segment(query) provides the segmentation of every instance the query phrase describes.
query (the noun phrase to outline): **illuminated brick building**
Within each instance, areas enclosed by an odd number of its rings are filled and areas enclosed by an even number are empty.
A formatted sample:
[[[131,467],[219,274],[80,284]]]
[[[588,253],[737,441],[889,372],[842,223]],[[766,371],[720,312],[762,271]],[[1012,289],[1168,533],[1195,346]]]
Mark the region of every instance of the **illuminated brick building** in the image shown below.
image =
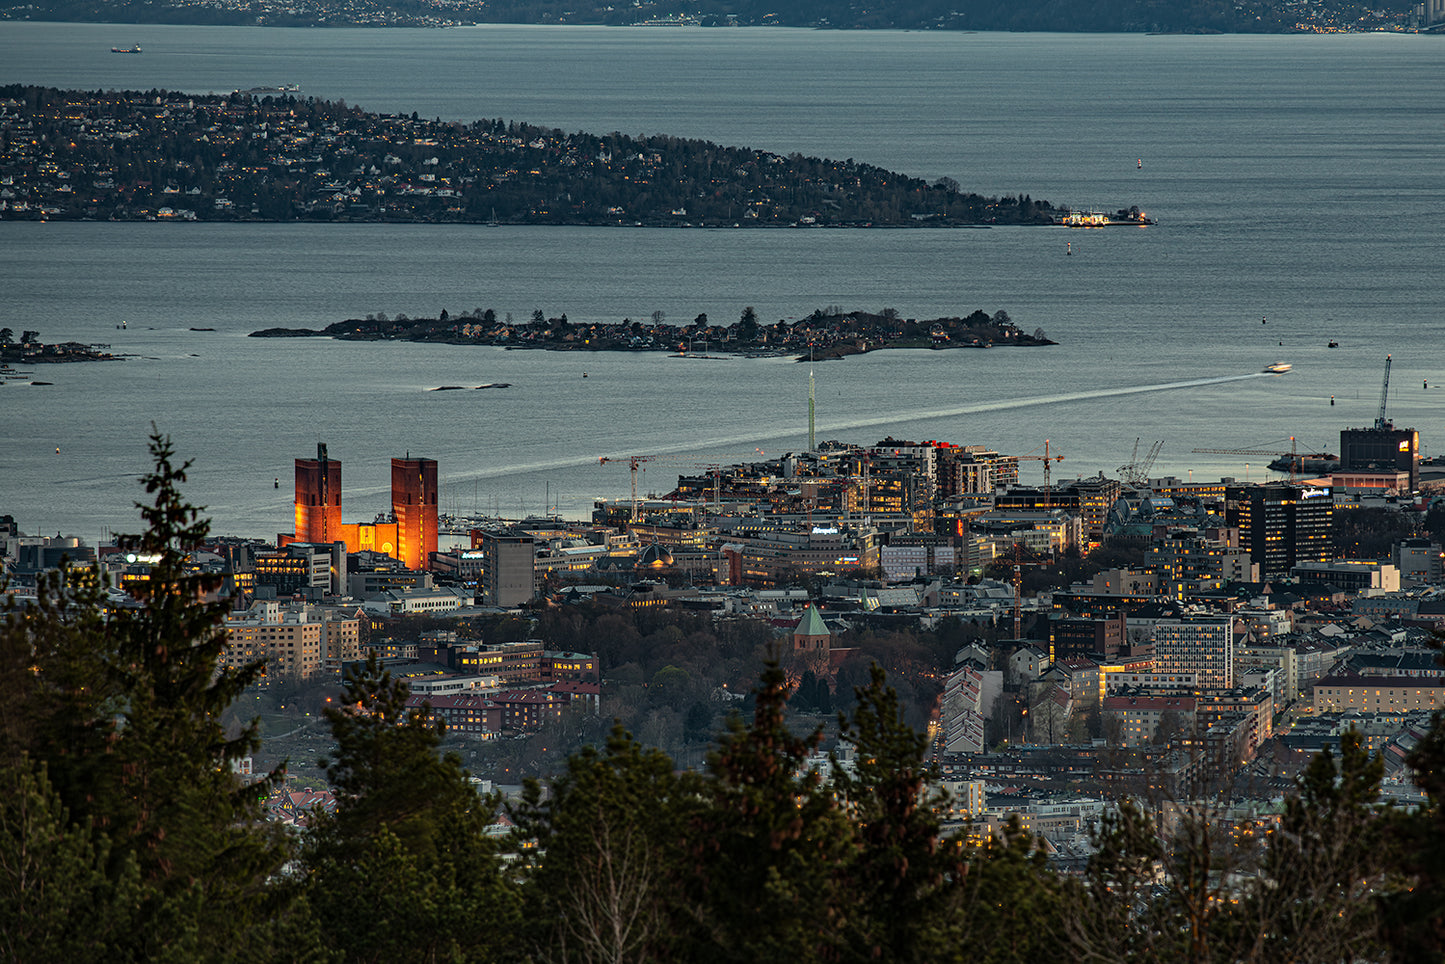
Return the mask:
[[[429,459],[408,459],[392,458],[391,463],[392,495],[392,508],[397,528],[397,545],[395,554],[409,569],[425,569],[428,564],[429,554],[437,551],[438,499],[437,462]]]
[[[427,569],[430,553],[437,552],[438,526],[438,464],[432,459],[392,459],[392,521],[342,524],[341,517],[341,461],[328,458],[325,444],[318,444],[318,458],[295,460],[295,531],[281,536],[281,546],[296,542],[328,544],[342,541],[349,552],[378,551],[402,561],[409,569]]]
[[[341,462],[328,459],[326,445],[318,442],[316,459],[295,459],[295,518],[294,541],[327,544],[341,539]]]

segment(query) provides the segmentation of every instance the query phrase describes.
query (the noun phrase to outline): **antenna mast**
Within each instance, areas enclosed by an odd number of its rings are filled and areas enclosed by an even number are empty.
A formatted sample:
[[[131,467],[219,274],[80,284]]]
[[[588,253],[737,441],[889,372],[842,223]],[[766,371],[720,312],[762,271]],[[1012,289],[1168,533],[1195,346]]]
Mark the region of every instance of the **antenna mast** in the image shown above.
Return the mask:
[[[808,452],[816,451],[815,438],[815,386],[813,362],[813,349],[810,343],[810,358],[808,410]]]

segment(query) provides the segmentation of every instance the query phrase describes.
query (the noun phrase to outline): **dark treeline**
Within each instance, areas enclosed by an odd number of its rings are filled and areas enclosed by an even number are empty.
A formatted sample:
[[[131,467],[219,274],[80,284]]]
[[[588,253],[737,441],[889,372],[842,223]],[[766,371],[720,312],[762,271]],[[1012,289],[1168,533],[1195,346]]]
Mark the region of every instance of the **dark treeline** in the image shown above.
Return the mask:
[[[212,24],[431,26],[464,23],[593,24],[626,25],[669,17],[684,17],[703,26],[766,25],[852,29],[920,29],[1273,33],[1320,27],[1378,27],[1402,24],[1412,5],[1400,0],[1370,5],[1356,0],[1328,0],[1307,5],[1279,0],[1051,0],[1029,4],[1000,0],[896,0],[866,3],[861,0],[799,0],[781,5],[760,0],[652,0],[637,4],[557,0],[460,0],[442,7],[426,0],[305,0],[282,7],[256,0],[236,0],[214,5],[143,2],[136,0],[30,0],[11,15],[40,19]]]
[[[155,436],[143,534],[124,541],[158,559],[135,607],[102,615],[95,576],[78,569],[44,583],[37,607],[7,612],[0,640],[0,954],[13,961],[562,961],[1031,962],[1061,957],[1084,961],[1426,961],[1445,952],[1445,714],[1411,756],[1428,804],[1410,814],[1377,805],[1382,765],[1347,736],[1338,759],[1324,753],[1308,768],[1275,827],[1221,820],[1208,804],[1123,805],[1098,834],[1098,853],[1079,874],[1056,872],[1039,843],[1014,826],[988,839],[943,833],[941,802],[929,793],[926,738],[906,724],[882,668],[871,671],[838,725],[856,760],[825,777],[811,764],[819,736],[787,726],[788,674],[769,663],[755,684],[750,713],[727,721],[703,770],[685,773],[618,727],[603,745],[582,749],[547,788],[533,784],[506,813],[517,832],[497,834],[497,803],[478,797],[456,757],[438,754],[442,733],[404,705],[405,689],[372,661],[347,676],[343,699],[327,713],[336,745],[325,762],[338,807],[294,837],[262,819],[262,801],[281,774],[245,784],[231,766],[256,747],[255,726],[225,729],[219,719],[259,669],[217,670],[223,603],[205,604],[209,578],[185,572],[184,551],[205,539],[207,524],[178,492],[185,475],[165,437]]]

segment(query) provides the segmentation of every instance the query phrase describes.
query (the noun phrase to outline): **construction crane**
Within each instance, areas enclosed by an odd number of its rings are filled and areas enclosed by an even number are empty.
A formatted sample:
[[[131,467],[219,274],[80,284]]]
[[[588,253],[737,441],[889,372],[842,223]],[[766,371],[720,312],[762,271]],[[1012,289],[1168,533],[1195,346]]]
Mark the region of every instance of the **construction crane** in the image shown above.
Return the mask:
[[[663,454],[602,457],[598,459],[599,464],[618,463],[628,463],[630,476],[630,498],[632,506],[631,521],[638,522],[640,517],[640,504],[637,493],[637,481],[639,469],[646,464],[655,462],[661,465],[710,469],[720,474],[722,467],[730,460],[741,462],[757,457],[764,457],[763,449],[755,449],[753,453],[745,455],[719,455],[708,461],[683,459]]]
[[[1164,444],[1164,440],[1159,440],[1153,443],[1143,459],[1139,459],[1139,445],[1142,439],[1136,438],[1130,462],[1122,466],[1118,470],[1127,482],[1135,486],[1143,486],[1148,484],[1148,474]]]
[[[1044,505],[1047,509],[1051,504],[1051,488],[1050,484],[1051,468],[1051,463],[1063,461],[1064,455],[1050,455],[1050,440],[1044,439],[1044,455],[1034,455],[1030,454],[1007,457],[1019,461],[1041,461],[1043,465],[1043,480]]]
[[[1289,466],[1289,480],[1293,484],[1296,474],[1296,468],[1301,465],[1296,438],[1292,436],[1288,439],[1292,448],[1288,451],[1249,449],[1221,449],[1195,448],[1190,451],[1195,454],[1206,454],[1279,458],[1288,458]]]
[[[1393,427],[1386,417],[1386,411],[1392,356],[1387,354],[1384,372],[1383,382],[1377,418],[1374,426],[1376,430],[1386,430]]]

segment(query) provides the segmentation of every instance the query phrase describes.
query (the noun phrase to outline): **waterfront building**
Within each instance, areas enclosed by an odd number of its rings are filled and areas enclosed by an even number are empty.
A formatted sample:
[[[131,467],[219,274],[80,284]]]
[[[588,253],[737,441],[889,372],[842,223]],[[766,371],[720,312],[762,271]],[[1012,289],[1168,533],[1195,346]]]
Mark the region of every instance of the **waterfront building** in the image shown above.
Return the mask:
[[[1376,427],[1352,429],[1343,429],[1340,434],[1340,472],[1345,475],[1376,472],[1406,474],[1405,491],[1414,491],[1419,488],[1420,468],[1420,448],[1418,431],[1408,428],[1396,428],[1388,422]]]
[[[295,525],[292,541],[328,544],[341,538],[341,462],[328,457],[326,444],[318,442],[316,459],[295,459],[295,496],[294,505]]]
[[[391,489],[392,511],[397,527],[396,556],[410,569],[424,569],[428,566],[430,554],[438,550],[438,486],[437,463],[432,459],[408,458],[391,460]]]

